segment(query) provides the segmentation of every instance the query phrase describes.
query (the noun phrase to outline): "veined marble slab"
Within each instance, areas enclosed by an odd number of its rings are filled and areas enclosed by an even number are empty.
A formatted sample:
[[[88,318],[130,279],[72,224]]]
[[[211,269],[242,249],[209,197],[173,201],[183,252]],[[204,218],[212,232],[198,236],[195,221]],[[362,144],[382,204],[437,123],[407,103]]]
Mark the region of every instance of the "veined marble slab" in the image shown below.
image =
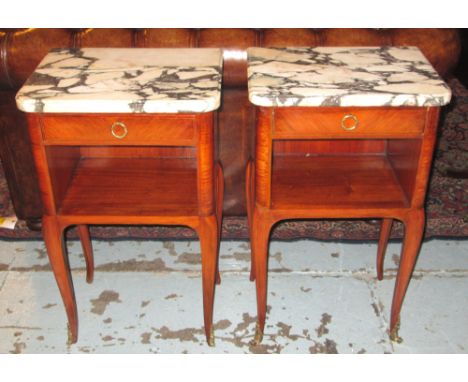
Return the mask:
[[[417,47],[291,47],[287,48],[248,48],[248,84],[249,98],[252,103],[259,106],[434,106],[442,106],[450,101],[451,91]]]
[[[26,112],[63,113],[158,113],[207,112],[219,108],[222,71],[222,55],[220,49],[203,48],[189,49],[109,48],[83,48],[81,49],[54,49],[48,53],[17,94],[16,101],[19,109]]]

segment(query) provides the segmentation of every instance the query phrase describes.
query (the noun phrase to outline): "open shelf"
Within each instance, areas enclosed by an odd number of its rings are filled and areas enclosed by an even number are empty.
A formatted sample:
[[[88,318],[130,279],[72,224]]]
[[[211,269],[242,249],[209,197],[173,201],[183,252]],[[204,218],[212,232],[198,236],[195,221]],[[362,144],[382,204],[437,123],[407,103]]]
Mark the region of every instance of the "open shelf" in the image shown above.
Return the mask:
[[[81,157],[78,162],[69,182],[60,205],[59,213],[63,215],[109,215],[132,216],[197,216],[197,192],[196,161],[192,158],[129,158],[107,157]]]
[[[271,202],[273,209],[292,209],[327,208],[332,209],[355,208],[399,208],[408,206],[408,200],[386,155],[382,153],[369,155],[365,154],[331,155],[278,155],[273,158]]]

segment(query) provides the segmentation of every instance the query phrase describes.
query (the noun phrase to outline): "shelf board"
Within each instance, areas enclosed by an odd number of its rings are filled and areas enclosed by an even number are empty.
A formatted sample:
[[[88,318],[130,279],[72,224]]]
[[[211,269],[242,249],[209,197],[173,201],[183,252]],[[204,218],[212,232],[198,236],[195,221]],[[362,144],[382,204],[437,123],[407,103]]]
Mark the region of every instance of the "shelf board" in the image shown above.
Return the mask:
[[[390,164],[385,155],[328,155],[304,156],[280,155],[273,158],[271,202],[273,209],[298,209],[323,208],[335,209],[356,208],[393,208],[408,207],[407,199]]]
[[[81,158],[61,204],[60,215],[89,215],[136,216],[197,216],[197,190],[196,163],[194,158],[115,158]]]

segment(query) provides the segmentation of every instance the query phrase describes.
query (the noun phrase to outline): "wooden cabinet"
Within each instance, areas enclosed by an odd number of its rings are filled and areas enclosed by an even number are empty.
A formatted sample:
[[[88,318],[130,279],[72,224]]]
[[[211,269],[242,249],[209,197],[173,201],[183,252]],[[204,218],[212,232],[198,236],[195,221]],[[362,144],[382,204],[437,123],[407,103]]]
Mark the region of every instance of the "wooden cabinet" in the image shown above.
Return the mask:
[[[382,220],[376,267],[378,279],[382,279],[385,252],[393,220],[398,219],[404,223],[405,233],[391,311],[390,332],[391,339],[398,340],[399,314],[416,260],[423,235],[425,220],[424,203],[436,136],[440,107],[450,101],[450,91],[417,48],[402,47],[398,48],[332,47],[302,48],[249,48],[249,98],[257,107],[255,158],[247,164],[247,183],[246,188],[252,252],[251,280],[256,281],[258,319],[256,341],[261,342],[266,318],[268,248],[270,229],[279,221],[291,219],[369,218]]]
[[[44,209],[43,220],[43,234],[49,258],[68,316],[70,342],[76,342],[78,334],[77,308],[64,240],[64,228],[77,224],[86,262],[88,283],[93,279],[93,256],[88,224],[186,225],[195,230],[200,237],[202,272],[204,319],[207,342],[212,346],[214,342],[212,319],[215,281],[220,282],[217,264],[221,227],[224,186],[222,169],[215,154],[216,112],[220,102],[222,59],[220,49],[132,49],[90,48],[86,49],[55,49],[48,54],[17,95],[17,106],[27,113],[29,131]]]
[[[214,157],[214,112],[189,115],[155,115],[151,116],[119,115],[117,120],[124,122],[129,134],[124,137],[114,137],[110,127],[115,119],[105,115],[56,115],[32,114],[28,115],[30,136],[39,177],[42,198],[45,207],[43,233],[49,256],[67,311],[71,342],[76,342],[78,333],[77,310],[64,242],[63,230],[68,226],[78,225],[87,265],[87,279],[90,283],[93,278],[93,254],[88,229],[89,224],[148,224],[185,225],[194,229],[200,237],[202,262],[205,326],[208,344],[215,343],[212,328],[213,300],[215,279],[220,280],[217,270],[217,262],[221,223],[223,188],[223,177],[221,167]],[[153,128],[165,129],[166,134],[154,134]]]
[[[261,341],[266,314],[267,255],[270,229],[278,221],[291,219],[350,218],[382,218],[382,225],[377,260],[377,274],[379,279],[383,279],[383,261],[393,219],[401,220],[405,225],[405,237],[392,308],[390,328],[392,339],[398,339],[398,321],[402,302],[416,260],[424,229],[424,202],[436,133],[439,108],[424,108],[410,111],[410,115],[420,117],[406,135],[399,129],[392,130],[392,125],[379,125],[379,121],[386,121],[390,112],[385,108],[374,108],[371,113],[376,129],[369,135],[372,139],[357,139],[347,131],[341,132],[323,122],[323,138],[314,129],[310,129],[310,139],[306,140],[309,126],[321,123],[300,118],[296,114],[322,115],[320,108],[317,113],[307,110],[284,108],[280,112],[274,108],[258,108],[256,158],[247,165],[247,194],[252,245],[252,263],[251,280],[257,280],[258,318],[257,341]],[[301,131],[301,153],[294,149],[296,141],[274,133],[279,118],[296,123],[292,134]],[[339,121],[343,114],[341,110],[324,110],[328,120]],[[408,110],[395,108],[390,114],[396,122],[395,114],[401,109],[403,119]],[[361,115],[359,109],[355,109],[355,115]],[[363,110],[363,116],[369,111]]]

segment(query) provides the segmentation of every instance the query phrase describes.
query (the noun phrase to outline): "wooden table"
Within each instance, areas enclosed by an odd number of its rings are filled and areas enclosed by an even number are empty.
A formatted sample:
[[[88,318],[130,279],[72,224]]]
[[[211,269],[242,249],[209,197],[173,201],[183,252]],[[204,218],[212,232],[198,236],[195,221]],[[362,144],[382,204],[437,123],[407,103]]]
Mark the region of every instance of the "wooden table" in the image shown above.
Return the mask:
[[[399,314],[415,263],[423,235],[425,219],[424,203],[436,135],[440,107],[450,101],[451,92],[417,48],[407,47],[355,48],[319,47],[315,48],[250,48],[248,52],[249,100],[257,106],[255,159],[250,161],[247,168],[247,191],[249,221],[252,241],[252,257],[251,280],[256,280],[258,320],[255,340],[258,344],[262,339],[266,316],[268,247],[270,230],[275,223],[285,219],[334,218],[381,218],[382,222],[377,254],[377,276],[380,281],[383,277],[384,256],[393,220],[398,219],[404,223],[405,234],[391,310],[390,337],[398,341]]]
[[[77,224],[86,260],[88,283],[93,280],[93,257],[88,224],[144,224],[187,225],[199,234],[201,246],[204,319],[206,335],[209,344],[214,345],[212,321],[215,281],[220,282],[217,264],[222,215],[223,177],[221,166],[215,159],[215,111],[220,103],[222,57],[219,49],[89,49],[54,50],[47,55],[17,95],[17,106],[28,114],[29,129],[44,207],[43,234],[49,258],[68,316],[70,342],[76,342],[78,335],[78,318],[73,286],[64,240],[64,228]]]

